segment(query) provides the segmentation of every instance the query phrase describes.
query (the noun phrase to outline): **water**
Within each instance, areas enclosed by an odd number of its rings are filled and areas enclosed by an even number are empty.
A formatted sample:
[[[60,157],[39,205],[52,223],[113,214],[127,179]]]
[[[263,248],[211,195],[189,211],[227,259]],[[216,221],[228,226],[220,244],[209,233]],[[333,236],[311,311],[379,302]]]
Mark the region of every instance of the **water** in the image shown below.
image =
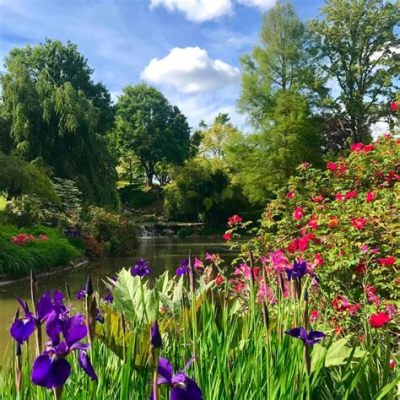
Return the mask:
[[[67,280],[71,291],[71,296],[75,298],[75,294],[84,287],[87,274],[90,273],[95,284],[101,291],[105,288],[101,280],[124,267],[132,266],[138,258],[142,257],[149,261],[154,274],[158,275],[166,270],[174,272],[182,259],[186,258],[190,254],[203,260],[206,251],[213,253],[220,253],[222,258],[229,252],[227,245],[221,242],[220,238],[189,238],[185,239],[169,238],[158,238],[141,239],[134,255],[129,257],[102,258],[91,262],[86,266],[69,270],[59,271],[51,275],[39,278],[39,294],[48,289],[65,291],[65,284]],[[0,361],[9,354],[12,344],[8,331],[16,311],[18,304],[14,298],[18,296],[27,300],[30,295],[29,280],[23,280],[4,286],[0,286]]]

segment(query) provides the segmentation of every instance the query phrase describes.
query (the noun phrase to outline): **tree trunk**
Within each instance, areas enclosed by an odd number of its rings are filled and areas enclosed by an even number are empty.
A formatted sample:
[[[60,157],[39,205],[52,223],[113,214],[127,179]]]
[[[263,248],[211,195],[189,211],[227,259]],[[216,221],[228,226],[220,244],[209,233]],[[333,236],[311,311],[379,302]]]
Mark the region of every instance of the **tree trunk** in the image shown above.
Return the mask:
[[[146,183],[147,187],[152,187],[153,185],[153,173],[149,172],[147,172],[146,175]]]

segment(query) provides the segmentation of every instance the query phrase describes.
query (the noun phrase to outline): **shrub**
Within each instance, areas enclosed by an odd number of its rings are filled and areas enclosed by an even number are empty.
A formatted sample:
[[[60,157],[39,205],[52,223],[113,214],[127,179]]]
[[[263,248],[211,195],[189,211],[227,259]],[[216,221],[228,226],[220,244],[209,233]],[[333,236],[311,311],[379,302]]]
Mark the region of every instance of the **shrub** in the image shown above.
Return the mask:
[[[74,246],[66,239],[58,229],[40,226],[32,228],[21,230],[14,226],[10,225],[2,225],[0,228],[0,274],[12,278],[16,278],[29,275],[31,270],[38,273],[49,271],[56,267],[64,266],[74,259],[83,254],[82,249]],[[22,245],[15,244],[11,239],[21,233],[34,235],[32,237],[39,238],[41,234],[46,236],[49,240],[30,240]]]

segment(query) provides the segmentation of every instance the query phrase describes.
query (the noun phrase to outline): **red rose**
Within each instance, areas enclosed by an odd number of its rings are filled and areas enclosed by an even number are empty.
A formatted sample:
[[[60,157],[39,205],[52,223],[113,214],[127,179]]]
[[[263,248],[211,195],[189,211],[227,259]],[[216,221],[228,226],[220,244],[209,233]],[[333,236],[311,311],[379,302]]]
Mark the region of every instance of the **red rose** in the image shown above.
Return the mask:
[[[228,241],[231,240],[232,236],[233,235],[229,232],[227,232],[223,235],[223,239]]]
[[[390,107],[393,112],[397,112],[398,110],[398,103],[397,101],[393,101],[390,105]]]
[[[388,323],[391,319],[391,317],[385,312],[380,312],[376,314],[372,314],[369,319],[370,326],[374,328],[379,328]]]

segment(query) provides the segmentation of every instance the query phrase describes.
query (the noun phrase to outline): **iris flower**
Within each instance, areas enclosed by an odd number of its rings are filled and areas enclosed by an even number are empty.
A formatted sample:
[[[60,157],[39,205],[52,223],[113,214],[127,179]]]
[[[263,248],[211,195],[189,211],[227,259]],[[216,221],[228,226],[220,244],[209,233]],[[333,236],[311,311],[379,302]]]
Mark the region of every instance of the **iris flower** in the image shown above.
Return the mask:
[[[312,346],[318,343],[326,336],[323,332],[311,330],[308,334],[306,329],[302,327],[298,327],[286,331],[285,333],[291,336],[299,339],[302,340],[305,345]]]
[[[171,391],[170,400],[202,400],[203,396],[201,390],[195,381],[188,377],[184,371],[188,368],[193,361],[193,359],[191,359],[184,369],[176,374],[173,373],[173,368],[168,359],[160,357],[159,362],[158,371],[159,377],[157,381],[158,385],[166,384],[170,386],[172,390]],[[153,395],[152,393],[149,400],[153,400]]]
[[[180,265],[177,269],[176,271],[176,275],[181,276],[189,273],[189,259],[185,259],[183,260],[182,260]]]
[[[287,274],[289,280],[302,278],[307,272],[307,266],[306,261],[302,260],[303,261],[295,261],[292,267],[291,268],[285,267],[285,270]]]
[[[149,262],[142,258],[141,259],[137,261],[135,265],[131,268],[131,274],[132,276],[136,276],[143,277],[149,275],[151,272],[150,266]]]
[[[52,312],[61,313],[65,311],[66,309],[63,303],[64,294],[56,290],[52,299],[49,291],[46,291],[39,300],[37,306],[36,315],[30,312],[27,303],[18,297],[17,299],[25,313],[24,317],[15,321],[10,328],[10,334],[17,342],[21,344],[29,339],[37,327],[40,327],[48,318]]]
[[[89,344],[79,342],[87,336],[87,328],[84,322],[83,316],[79,314],[61,319],[52,312],[53,323],[47,326],[47,333],[51,339],[51,343],[47,348],[43,354],[36,358],[32,371],[32,381],[37,385],[51,389],[57,387],[63,386],[70,375],[71,371],[71,367],[66,358],[69,354],[75,350],[79,351],[78,360],[81,367],[88,376],[93,380],[97,380],[97,376],[91,364],[87,354]],[[64,340],[60,341],[61,333]]]

